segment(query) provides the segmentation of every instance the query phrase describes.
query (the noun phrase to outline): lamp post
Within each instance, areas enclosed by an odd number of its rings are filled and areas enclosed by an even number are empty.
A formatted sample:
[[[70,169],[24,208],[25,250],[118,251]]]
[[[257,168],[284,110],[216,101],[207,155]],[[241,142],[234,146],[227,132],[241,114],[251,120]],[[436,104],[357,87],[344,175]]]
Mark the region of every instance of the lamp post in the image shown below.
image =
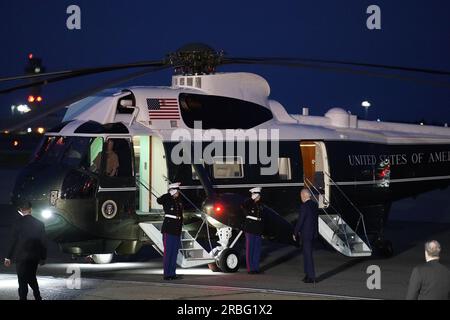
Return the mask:
[[[363,106],[365,110],[365,119],[368,120],[368,110],[371,105],[372,104],[368,101],[363,101],[361,104],[362,108]]]

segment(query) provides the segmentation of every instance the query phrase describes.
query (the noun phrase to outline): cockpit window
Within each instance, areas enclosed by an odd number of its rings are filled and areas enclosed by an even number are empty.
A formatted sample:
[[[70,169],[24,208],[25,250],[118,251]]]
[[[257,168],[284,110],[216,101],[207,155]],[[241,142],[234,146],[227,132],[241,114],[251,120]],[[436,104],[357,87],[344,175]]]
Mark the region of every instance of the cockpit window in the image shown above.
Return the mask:
[[[270,110],[263,106],[250,102],[233,98],[217,96],[181,93],[179,98],[180,100],[180,109],[183,120],[188,127],[194,128],[194,121],[202,121],[202,129],[248,129],[254,127],[272,119],[273,116]]]
[[[93,172],[99,173],[100,169],[100,161],[97,162],[99,166],[93,167],[95,158],[102,152],[103,144],[103,139],[100,137],[75,137],[53,136],[47,136],[31,162],[35,163],[55,164],[60,163],[70,167],[75,167],[89,169]]]

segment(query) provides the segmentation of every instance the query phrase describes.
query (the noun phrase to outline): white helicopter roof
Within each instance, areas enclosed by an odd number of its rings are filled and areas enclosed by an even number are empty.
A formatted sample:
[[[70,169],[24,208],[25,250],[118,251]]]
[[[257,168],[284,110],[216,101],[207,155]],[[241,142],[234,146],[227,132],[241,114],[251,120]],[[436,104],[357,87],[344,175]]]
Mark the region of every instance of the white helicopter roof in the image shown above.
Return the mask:
[[[104,90],[93,96],[88,97],[69,106],[63,121],[78,120],[64,130],[68,133],[71,129],[75,130],[77,122],[93,121],[103,124],[118,122],[124,123],[132,134],[158,135],[165,139],[170,139],[174,130],[181,128],[192,130],[185,125],[180,114],[179,97],[181,93],[189,93],[227,97],[252,102],[270,110],[274,118],[259,125],[255,129],[279,129],[279,140],[319,139],[328,140],[347,140],[397,144],[402,143],[448,143],[450,139],[450,129],[445,127],[427,126],[358,120],[356,116],[350,114],[342,108],[332,108],[323,116],[314,116],[294,114],[289,114],[279,102],[269,99],[270,87],[266,80],[259,75],[241,72],[235,73],[220,73],[205,75],[177,75],[172,77],[172,86],[165,87],[133,86],[128,88]],[[162,103],[167,100],[173,109],[178,109],[177,115],[173,119],[150,116],[151,104],[155,101]],[[122,114],[118,111],[121,106],[135,109],[133,113]]]

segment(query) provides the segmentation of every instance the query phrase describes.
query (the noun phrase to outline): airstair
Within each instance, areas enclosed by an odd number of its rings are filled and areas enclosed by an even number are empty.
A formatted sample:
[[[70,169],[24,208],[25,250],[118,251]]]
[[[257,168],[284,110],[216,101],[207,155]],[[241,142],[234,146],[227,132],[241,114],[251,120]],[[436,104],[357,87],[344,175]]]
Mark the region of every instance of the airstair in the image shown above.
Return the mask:
[[[177,256],[177,264],[183,268],[190,268],[205,265],[211,263],[215,263],[215,259],[210,255],[196,239],[201,229],[206,222],[204,219],[203,222],[194,238],[183,226],[181,237],[181,246]],[[163,221],[160,219],[156,221],[140,222],[139,226],[153,244],[153,248],[162,255],[164,254],[164,250],[163,235],[161,231]],[[138,180],[138,183],[148,189],[148,186]],[[159,214],[161,218],[164,215]]]
[[[216,261],[209,254],[196,240],[188,231],[183,229],[181,236],[181,246],[177,258],[177,264],[183,268],[190,268],[205,265]],[[143,222],[138,224],[140,227],[153,243],[154,248],[162,255],[164,251],[163,237],[161,230],[162,222]]]
[[[323,213],[318,216],[318,224],[319,234],[337,251],[346,256],[351,257],[366,257],[372,255],[372,250],[370,246],[365,227],[363,214],[360,211],[331,178],[328,174],[328,176],[331,182],[341,194],[346,201],[350,204],[350,208],[357,214],[356,224],[353,228],[345,221],[340,213],[325,196],[325,195],[316,188],[313,183],[306,178],[305,185],[310,191],[313,197],[317,202]]]

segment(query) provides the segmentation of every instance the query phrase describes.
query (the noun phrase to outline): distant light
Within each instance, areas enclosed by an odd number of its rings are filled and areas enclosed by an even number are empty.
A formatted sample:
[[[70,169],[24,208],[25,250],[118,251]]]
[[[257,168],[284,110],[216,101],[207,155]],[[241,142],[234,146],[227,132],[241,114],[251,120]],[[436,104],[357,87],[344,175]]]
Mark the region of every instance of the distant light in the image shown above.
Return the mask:
[[[43,98],[40,96],[39,95],[36,99],[37,102],[42,102]]]
[[[50,210],[46,209],[44,210],[43,210],[41,214],[43,218],[47,220],[48,219],[52,217],[53,215],[53,214]]]
[[[34,59],[32,58],[34,57],[32,53],[29,53],[28,58],[28,59],[32,60],[30,59]]]
[[[35,101],[35,97],[33,95],[29,95],[27,100],[28,100],[29,103],[31,103]]]
[[[425,124],[422,122],[419,124],[422,126]]]
[[[9,132],[10,131],[6,130],[5,129],[4,134],[9,134]]]
[[[214,212],[218,214],[222,213],[223,211],[223,206],[220,204],[216,204],[214,207]]]
[[[29,105],[18,105],[17,107],[17,111],[21,113],[26,113],[32,110],[27,106]]]
[[[19,147],[20,143],[19,140],[14,140],[12,143],[13,147]]]
[[[35,73],[40,73],[41,72],[41,68],[40,67],[36,67],[34,70]]]
[[[371,103],[368,101],[363,101],[361,104],[362,107],[366,107],[367,108],[371,106]]]
[[[27,128],[27,132],[30,133],[32,132],[32,129],[31,128]]]
[[[42,127],[38,127],[37,130],[38,133],[41,134],[45,133],[45,129]]]
[[[445,122],[444,127],[448,127],[448,123],[446,123]]]
[[[377,122],[381,122],[381,121],[378,117]]]

